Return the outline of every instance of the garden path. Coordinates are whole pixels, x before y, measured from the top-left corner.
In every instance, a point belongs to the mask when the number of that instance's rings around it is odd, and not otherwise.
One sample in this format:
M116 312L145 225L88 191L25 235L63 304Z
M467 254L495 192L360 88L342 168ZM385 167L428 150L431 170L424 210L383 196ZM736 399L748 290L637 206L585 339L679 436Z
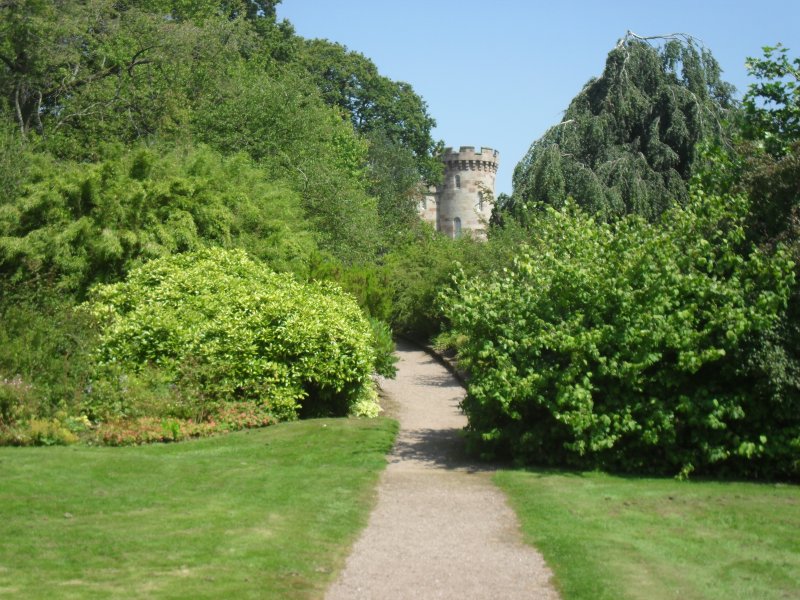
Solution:
M397 379L385 381L382 386L388 401L388 413L400 421L400 432L379 485L377 503L339 578L327 592L327 600L378 599L382 600L409 599L533 598L556 599L558 595L550 583L551 573L538 551L522 543L517 519L502 494L491 482L492 468L472 463L465 458L459 433L467 421L457 406L465 393L454 377L430 355L409 344L400 342L398 346L399 361Z

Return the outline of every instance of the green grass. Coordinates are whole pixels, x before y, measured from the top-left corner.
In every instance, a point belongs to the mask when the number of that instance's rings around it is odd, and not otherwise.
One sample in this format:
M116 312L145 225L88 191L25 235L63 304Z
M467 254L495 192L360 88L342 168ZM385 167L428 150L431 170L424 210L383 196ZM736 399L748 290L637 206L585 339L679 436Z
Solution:
M526 540L541 550L556 576L556 582L565 600L580 599L743 599L800 598L800 490L798 486L719 482L681 482L669 479L626 478L596 473L573 474L542 471L501 471L496 476L497 483L506 492L521 521Z
M374 501L374 485L396 433L397 423L388 419L360 420L307 420L178 444L120 448L63 447L41 448L0 448L0 597L18 598L297 598L320 597L342 564Z

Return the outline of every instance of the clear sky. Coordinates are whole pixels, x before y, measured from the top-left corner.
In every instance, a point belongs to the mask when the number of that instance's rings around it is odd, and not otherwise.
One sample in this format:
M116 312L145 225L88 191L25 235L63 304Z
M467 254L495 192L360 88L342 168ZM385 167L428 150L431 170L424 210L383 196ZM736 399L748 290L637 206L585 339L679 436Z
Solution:
M329 39L366 55L376 63L380 72L391 79L409 82L425 100L438 125L433 133L448 146L485 146L499 150L501 160L496 191L510 193L513 170L532 142L558 121L569 103L591 77L601 75L607 53L628 30L644 36L681 32L694 36L713 52L724 72L723 78L736 86L741 95L749 82L744 65L745 57L761 55L761 47L781 42L790 49L790 56L800 56L800 0L731 1L675 0L668 2L629 1L509 0L407 0L390 2L378 0L284 0L278 7L278 17L289 20L303 37Z

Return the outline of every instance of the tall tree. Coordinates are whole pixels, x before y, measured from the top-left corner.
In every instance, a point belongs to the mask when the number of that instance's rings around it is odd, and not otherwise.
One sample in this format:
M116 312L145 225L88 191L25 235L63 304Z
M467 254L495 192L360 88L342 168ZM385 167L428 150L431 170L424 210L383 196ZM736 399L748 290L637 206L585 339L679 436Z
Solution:
M696 45L692 38L682 35L667 36L661 46L652 45L655 38L644 38L629 32L608 55L603 75L589 81L569 105L561 122L536 141L515 169L512 211L524 212L531 203L542 202L560 206L568 196L600 218L611 219L634 212L653 220L675 201L682 202L687 198L687 186L697 155L695 148L699 141L707 139L720 140L725 136L724 121L733 107L733 87L721 80L721 69L709 51Z
M101 85L108 79L132 76L134 72L153 63L161 45L155 41L163 36L148 30L143 21L131 19L123 24L120 12L111 0L89 0L82 2L63 0L10 0L0 4L0 88L21 132L26 135L32 131L44 133L47 120L52 128L91 112L96 112L97 107L85 107L73 111L69 105L72 98L87 89ZM169 28L169 23L150 21L150 28Z
M755 78L744 97L742 110L737 120L733 143L730 148L717 148L708 152L697 182L708 191L744 195L749 199L748 232L749 242L773 252L782 246L789 249L795 262L795 280L788 306L779 324L747 341L748 355L742 366L748 379L756 382L765 406L774 401L771 418L789 422L800 410L800 58L790 58L786 48L779 44L773 47L764 47L764 56L746 59L749 75Z
M427 105L408 83L394 81L380 74L376 66L370 59L359 53L350 51L344 46L324 40L315 39L305 41L300 61L312 76L327 103L342 108L350 118L356 131L363 134L377 132L388 140L413 153L420 175L430 183L437 182L442 170L437 155L441 145L434 141L430 133L436 122L428 113Z
M747 59L748 72L758 80L749 87L744 99L744 111L740 121L741 137L737 146L740 164L738 170L743 184L753 203L755 234L761 242L787 241L794 247L796 259L800 259L800 58L789 58L787 48L779 44L774 47L764 47L764 57Z
M369 134L368 139L369 143L367 176L368 180L368 192L377 199L377 206L384 243L390 245L406 236L418 220L418 205L424 191L424 187L412 152L389 139L383 131L374 131Z
M198 138L225 153L245 151L275 178L287 181L301 194L307 214L321 237L323 247L349 263L372 259L377 241L378 220L375 201L366 194L367 143L355 133L350 123L323 102L313 84L305 77L290 70L273 75L251 63L241 63L236 68L217 74L216 79L196 102L192 128Z

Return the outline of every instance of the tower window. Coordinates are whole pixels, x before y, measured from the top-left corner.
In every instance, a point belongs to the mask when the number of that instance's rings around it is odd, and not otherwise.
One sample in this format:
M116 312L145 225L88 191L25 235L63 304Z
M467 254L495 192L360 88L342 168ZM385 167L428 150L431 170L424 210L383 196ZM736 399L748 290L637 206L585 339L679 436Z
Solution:
M455 175L455 180L454 178L455 183L455 187L456 189L460 189L461 185L460 175Z
M482 192L478 192L478 207L480 212L482 212L484 207L484 199L483 194Z
M458 216L454 220L454 237L460 237L462 229L461 220Z

